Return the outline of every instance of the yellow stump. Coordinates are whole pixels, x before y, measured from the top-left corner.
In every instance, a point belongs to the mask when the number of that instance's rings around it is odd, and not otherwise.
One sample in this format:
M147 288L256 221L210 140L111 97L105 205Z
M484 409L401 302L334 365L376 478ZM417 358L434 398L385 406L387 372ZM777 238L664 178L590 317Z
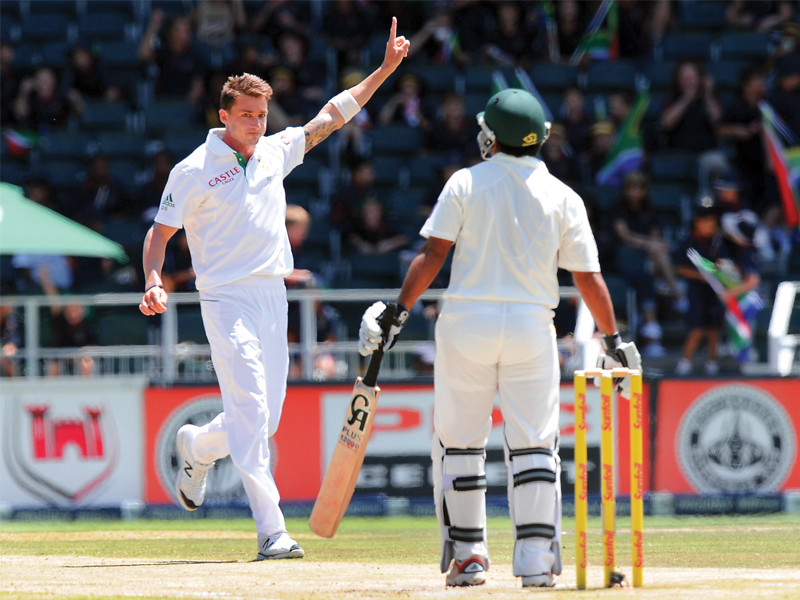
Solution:
M645 481L643 458L643 422L642 375L638 373L631 376L630 427L631 483L632 554L633 587L639 587L643 585L644 552L643 547L643 524L644 516L643 501Z
M609 588L615 568L615 496L614 473L614 449L615 445L613 417L613 379L610 372L604 372L601 377L601 417L602 421L601 434L601 476L603 543L604 585Z
M576 572L578 589L586 589L587 583L587 544L588 496L587 452L586 393L586 377L578 370L574 376L575 398L575 445L574 450L575 470L575 491L576 547Z

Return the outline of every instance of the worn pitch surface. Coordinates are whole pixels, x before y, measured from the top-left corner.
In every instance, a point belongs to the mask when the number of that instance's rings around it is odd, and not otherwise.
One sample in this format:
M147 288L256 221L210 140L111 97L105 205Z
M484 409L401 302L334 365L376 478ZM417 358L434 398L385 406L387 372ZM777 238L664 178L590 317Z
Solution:
M523 590L511 573L512 529L508 519L490 519L489 542L493 561L486 586L472 589L446 589L438 565L438 532L432 518L346 519L334 540L321 540L310 533L304 520L289 520L289 529L307 552L305 560L251 562L255 552L255 534L251 521L164 521L60 523L0 523L0 598L208 598L253 599L453 598L468 597L516 598L530 592L546 598L591 598L618 595L646 598L800 598L800 518L790 515L747 517L646 519L645 589L601 589L599 520L590 521L590 552L589 591L576 592L572 520L564 522L565 571L556 590ZM619 519L617 554L620 570L630 576L629 521Z

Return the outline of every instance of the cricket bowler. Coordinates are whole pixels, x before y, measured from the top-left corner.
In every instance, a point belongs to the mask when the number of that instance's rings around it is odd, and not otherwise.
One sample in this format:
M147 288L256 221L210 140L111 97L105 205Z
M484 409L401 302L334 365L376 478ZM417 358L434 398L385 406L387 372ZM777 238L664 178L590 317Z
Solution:
M581 197L550 173L537 155L551 128L536 97L525 91L511 88L494 95L477 118L480 129L477 139L485 162L456 172L447 182L420 234L428 239L411 265L396 303L396 316L390 321L381 318L386 305L376 302L364 313L360 331L360 352L367 357L383 343L390 348L408 318L408 312L442 267L451 246L455 244L452 273L436 328L434 433L432 447L434 496L441 537L441 568L448 586L483 585L490 564L486 540L486 494L485 448L492 425L493 402L498 391L503 416L510 513L515 533L513 573L522 579L522 587L553 587L562 569L560 546L561 512L559 443L559 371L553 313L559 302L558 268L569 270L600 331L605 352L598 361L600 368L642 367L636 345L620 341L609 293L600 271L597 249ZM617 380L618 391L629 396L629 380Z
M166 311L168 299L160 278L167 242L181 227L185 228L200 296L203 321L221 391L224 411L205 426L186 425L178 431L176 443L181 462L176 482L176 497L187 510L196 510L204 500L207 474L215 461L230 454L241 476L258 530L258 560L304 557L304 550L288 535L279 503L279 493L270 470L269 438L277 431L284 400L289 362L287 340L287 302L284 278L293 272L293 260L285 224L286 198L282 180L305 159L303 155L353 118L408 54L410 42L396 33L397 21L393 18L383 64L362 82L332 98L308 124L265 137L271 88L263 79L250 74L229 77L221 92L220 120L226 127L210 130L206 141L172 169L154 224L145 237L143 260L147 287L139 308L147 316Z

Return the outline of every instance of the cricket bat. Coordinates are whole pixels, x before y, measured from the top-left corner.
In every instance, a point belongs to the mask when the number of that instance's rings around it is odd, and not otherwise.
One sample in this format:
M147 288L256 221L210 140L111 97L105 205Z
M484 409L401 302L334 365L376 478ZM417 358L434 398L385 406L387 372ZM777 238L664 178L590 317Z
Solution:
M312 512L309 523L311 531L322 537L329 538L334 536L352 498L364 459L377 407L380 389L377 385L377 378L384 352L382 346L373 353L364 378L357 378L339 437ZM395 315L383 315L391 320ZM395 307L387 307L386 313Z

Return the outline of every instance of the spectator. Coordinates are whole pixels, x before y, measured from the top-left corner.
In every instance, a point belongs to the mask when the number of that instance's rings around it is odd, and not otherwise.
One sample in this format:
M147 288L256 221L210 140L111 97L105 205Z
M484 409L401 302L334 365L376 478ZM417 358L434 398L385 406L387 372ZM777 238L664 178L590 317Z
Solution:
M563 125L556 123L551 128L547 143L542 146L540 157L544 162L550 173L569 185L574 185L580 181L580 168L567 141L566 130Z
M19 375L19 365L16 357L18 352L22 345L22 338L19 323L14 313L14 307L10 306L0 306L0 377L13 377Z
M340 129L337 142L343 165L354 169L370 155L371 151L366 133L372 128L371 111L362 109L354 118ZM357 68L345 69L340 79L340 89L347 89L361 82L366 76L364 72Z
M223 127L219 117L219 111L221 107L221 96L219 92L225 84L228 76L226 71L218 70L211 72L204 87L204 95L197 107L199 121L203 123L208 129ZM250 71L242 70L244 71L234 71L241 73Z
M672 149L677 149L700 154L698 159L701 187L708 189L710 176L724 170L727 166L724 154L717 149L716 129L721 117L721 107L714 94L714 80L706 74L701 64L692 60L684 60L677 65L674 71L671 91L666 100L660 119L662 127L667 134L667 146Z
M649 55L653 41L661 39L671 18L671 5L670 0L659 0L644 2L633 0L618 0L619 22L617 36L620 58L639 60Z
M420 93L421 89L421 82L416 75L408 73L401 76L398 82L398 92L384 105L379 114L378 122L381 126L396 122L400 122L410 127L426 130L430 127L430 122L423 109Z
M26 178L23 188L27 199L52 210L58 210L54 200L54 189L48 178L44 175L34 172Z
M12 108L19 89L19 77L13 64L15 52L14 47L8 43L2 43L0 46L0 125L5 126L14 124L15 118Z
M760 281L761 262L758 250L755 245L760 233L764 233L756 216L752 211L746 211L728 212L722 215L721 226L728 253L734 262L740 282L737 286L727 290L722 300L726 302L732 299L736 299L758 288Z
M38 292L36 286L44 289L40 275L43 266L48 273L50 282L62 291L70 290L73 285L73 274L67 258L61 255L31 254L17 254L12 257L12 265L15 269L16 280L15 284L18 292L25 294L29 294Z
M493 13L490 3L471 0L453 2L453 9L451 20L457 37L459 49L457 60L460 64L470 64L479 60L479 54L482 49L493 21Z
M273 91L273 95L270 101L270 111L277 105L287 117L289 126L301 126L308 122L313 116L314 106L297 91L294 72L282 67L277 67L271 71L270 81Z
M192 265L191 256L185 231L181 230L171 239L167 249L167 254L164 265L163 278L164 289L168 292L193 292L197 291L195 282L196 278Z
M47 133L52 130L60 130L66 128L71 113L77 112L69 99L58 91L58 79L54 70L48 67L42 67L37 69L33 77L29 77L22 80L19 86L19 92L14 103L14 116L18 123L32 130L42 133Z
M463 156L475 154L478 148L475 143L476 127L470 127L465 119L465 105L463 97L454 93L444 95L440 108L442 117L438 124L432 127L425 138L424 147L428 152L458 153Z
M686 313L686 323L690 331L685 343L682 356L677 365L675 373L679 375L689 375L692 371L692 358L705 337L708 349L708 355L705 365L705 374L716 375L719 370L717 362L717 347L719 334L724 322L724 308L718 296L689 259L686 252L690 249L694 249L704 258L716 264L721 260L729 258L719 228L719 215L711 197L703 196L700 201L693 217L690 236L682 243L676 262L678 273L687 280L688 309Z
M447 64L454 63L460 65L467 65L470 59L462 51L458 31L454 28L453 17L452 13L444 8L440 8L411 39L411 45L409 51L409 59L422 52L431 63L438 64Z
M347 241L353 249L362 255L382 255L399 249L405 246L408 241L405 235L398 232L385 220L385 210L382 204L375 198L370 197L363 203L357 219L347 237Z
M418 208L418 214L420 229L429 216L435 205L441 192L452 175L465 166L459 155L447 156L436 169L439 181L437 186L433 187L428 195ZM419 240L420 248L424 240Z
M264 35L272 39L276 39L284 33L290 32L308 39L312 33L309 26L311 18L310 3L297 0L265 0L262 8L254 18L252 29L254 33Z
M69 95L72 102L83 110L85 100L102 100L113 102L120 100L121 92L119 88L114 86L109 86L104 71L98 63L97 58L86 45L79 44L73 48L71 55L71 81Z
M351 183L332 198L331 208L329 216L330 224L345 232L352 226L361 210L361 206L370 198L374 198L376 193L374 189L375 173L372 162L365 160L356 165L352 170Z
M282 64L294 73L298 89L302 96L310 101L317 102L322 98L323 86L326 76L325 65L308 60L308 50L306 40L297 34L286 32L277 40Z
M622 194L615 206L612 215L614 231L619 242L624 246L630 249L620 267L626 277L629 286L636 290L643 321L640 333L648 342L643 349L643 356L662 356L664 351L660 344L661 330L657 320L657 303L654 276L658 275L665 280L673 296L680 299L683 295L677 284L673 267L670 257L670 246L662 240L654 207L648 196L648 179L641 171L633 171L626 175L623 184Z
M747 235L750 239L749 244L758 250L762 258L767 261L774 260L774 253L768 231L761 223L756 213L746 208L741 200L739 181L734 172L729 170L715 180L713 185L716 203L720 207L721 222L725 231L724 222L728 214L735 215L736 223L741 222L753 226L753 231ZM725 240L738 242L742 240L734 240L730 237L734 234L729 233L725 235ZM735 253L729 242L728 248L730 254L735 257ZM774 207L780 212L780 207Z
M152 222L159 209L162 195L169 177L170 172L175 164L175 159L167 150L161 150L154 155L152 159L152 164L149 177L138 196L140 200L131 210L140 217L142 221L148 222Z
M563 102L564 126L566 130L567 138L569 144L577 155L582 153L588 150L590 141L589 134L591 123L585 112L585 98L583 93L577 86L569 86L564 90Z
M634 100L634 96L632 91L628 89L620 89L611 93L608 98L608 111L610 120L612 121L617 129L624 123L628 116Z
M86 175L86 179L77 194L78 201L77 216L78 221L95 229L101 229L103 221L111 216L123 211L127 208L122 190L111 174L107 157L100 154L93 157L89 162Z
M194 10L193 16L198 41L217 48L234 42L237 30L241 31L246 26L246 16L243 5L242 0L204 0L198 4Z
M285 280L287 289L319 287L320 277L306 267L303 246L311 225L310 214L300 206L289 204L286 211L286 225L296 269ZM338 316L333 308L321 302L315 302L317 329L317 343L335 342L337 338L335 326ZM336 359L332 353L318 353L315 358L314 367L314 379L328 379L336 375ZM288 342L293 343L301 343L301 312L299 303L292 302L289 306L288 319ZM301 375L301 365L299 360L292 365L295 378Z
M784 121L794 134L796 138L800 139L800 53L790 53L781 58L776 67L777 75L777 86L769 96L769 101L776 112Z
M497 26L489 34L485 51L487 57L496 64L507 67L513 67L520 66L527 69L533 60L537 60L545 55L547 51L547 33L544 15L538 7L529 8L529 18L523 15L520 4L513 2L503 2L496 5Z
M609 152L613 144L615 129L613 124L609 121L598 121L590 128L591 138L591 146L589 151L583 157L583 178L584 182L591 185L595 182L597 174L607 162Z
M740 80L740 94L736 101L727 109L718 130L719 137L732 143L736 150L734 165L741 180L745 201L761 214L769 207L768 199L765 195L765 157L761 131L762 127L761 114L758 105L765 97L765 78L758 68L751 68L743 71ZM773 205L778 199L773 198Z
M264 55L260 53L258 44L254 43L248 43L242 49L237 60L232 69L236 73L248 73L259 76L263 79L268 79L268 75L269 69L278 63L278 58L274 55ZM227 78L227 72L225 74Z
M84 348L97 343L93 328L86 318L84 307L79 304L74 304L63 306L53 303L50 307L52 318L53 344L57 348ZM67 361L70 369L85 377L90 376L94 369L94 359L90 356L83 356L78 363L71 359ZM51 298L58 298L59 294L58 290L50 279L47 266L41 266L38 271L39 279L46 294ZM60 361L50 360L47 364L47 375L52 376L62 375Z
M370 21L364 8L352 0L335 0L328 4L328 9L322 21L322 34L330 46L338 52L339 66L352 66L359 63L360 53L361 48L367 41L370 29Z
M164 21L163 10L157 9L152 12L149 24L141 39L138 50L140 60L157 65L159 71L156 83L156 96L160 98L169 97L183 97L194 106L203 95L203 62L193 47L191 37L191 21L185 17L172 17L167 21L165 38L159 42L157 35Z
M789 1L743 0L732 0L726 8L726 20L729 26L761 32L766 32L777 28L785 22L791 19L794 10L793 3Z
M586 24L582 14L581 4L574 0L560 0L556 5L557 38L556 45L558 56L553 58L567 62L572 56L579 46L584 34L586 28Z

